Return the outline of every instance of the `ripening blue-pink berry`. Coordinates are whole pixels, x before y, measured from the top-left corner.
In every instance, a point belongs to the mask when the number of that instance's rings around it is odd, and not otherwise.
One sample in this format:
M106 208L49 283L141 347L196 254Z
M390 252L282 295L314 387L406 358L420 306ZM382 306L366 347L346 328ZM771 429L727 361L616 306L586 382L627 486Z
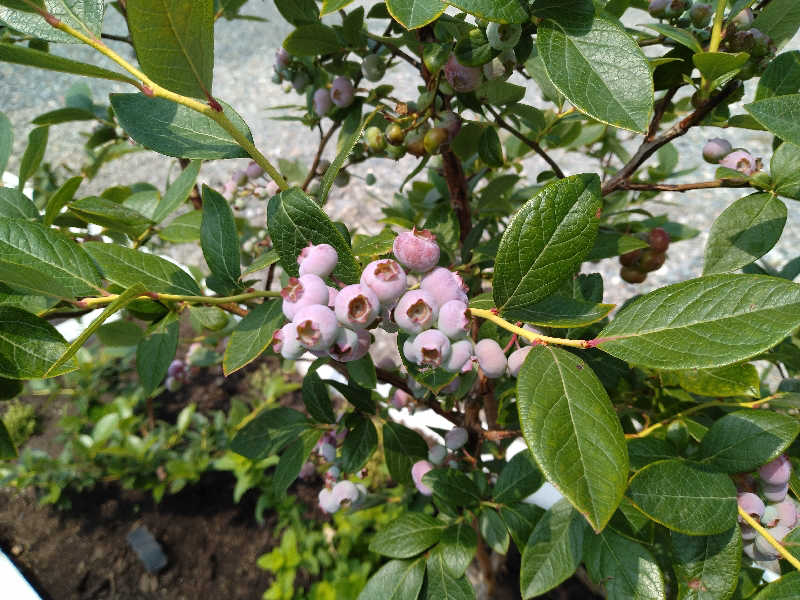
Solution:
M448 449L453 450L458 450L466 444L468 440L468 433L466 429L461 427L456 427L445 433L445 444Z
M332 514L338 511L340 507L340 504L333 495L332 491L326 488L322 488L319 493L318 498L319 505L322 510L328 514Z
M473 344L471 340L460 340L451 344L451 350L450 355L446 362L442 365L445 370L451 373L463 372L468 365L470 369L474 350Z
M313 304L299 308L293 320L297 329L297 337L300 344L309 350L318 351L327 350L336 339L339 331L339 324L335 314L330 308L321 304Z
M458 93L467 93L473 91L480 85L482 78L481 69L463 65L456 59L455 55L451 55L443 69L445 77L450 86Z
M339 362L349 362L358 360L367 354L370 346L370 334L364 329L356 331L346 328L340 328L338 336L328 351L329 355Z
M466 305L469 302L466 293L467 289L460 275L443 267L436 267L423 277L420 284L420 288L432 295L440 307L452 300L457 300Z
M335 312L340 323L351 329L365 329L377 319L380 308L380 303L374 292L367 286L359 284L353 284L345 287L340 290L335 300Z
M348 504L352 505L357 503L360 497L360 494L358 489L354 483L348 480L339 481L333 488L332 493L333 497L340 505L344 504Z
M795 527L800 519L800 511L796 503L791 498L787 497L782 501L770 507L774 507L776 515L776 521L775 525L782 525L791 529Z
M465 337L470 327L470 320L468 316L468 305L460 300L449 300L441 305L438 315L437 324L437 328L445 334L449 338L453 340L459 339Z
M429 271L438 263L440 256L440 250L434 234L428 230L415 230L400 233L393 242L393 252L396 258L402 265L411 270L422 273Z
M333 80L330 92L330 96L332 101L336 106L341 108L349 106L353 103L355 91L352 82L347 78L343 76L338 76Z
M766 561L779 559L780 554L762 535L758 535L755 540L756 560ZM780 525L775 527L767 529L768 533L777 541L782 541L791 530L787 527Z
M737 495L737 501L740 508L755 519L758 520L763 516L765 509L764 503L759 496L750 492L742 492ZM744 519L738 517L740 523L742 523Z
M791 464L785 455L781 455L759 468L759 475L761 479L765 484L775 486L782 485L788 482L791 475Z
M413 346L419 358L418 365L437 368L447 361L451 353L451 345L449 339L440 331L436 329L429 329L417 335L414 339Z
M283 300L282 308L285 315L288 319L293 320L298 310L303 307L315 304L322 304L327 305L329 298L328 287L321 278L313 274L307 274L297 278L290 278L288 284L281 291L281 296Z
M447 455L447 448L440 444L436 444L430 448L428 452L428 460L434 465L441 465L444 461Z
M732 146L728 141L722 138L712 138L706 142L703 148L702 153L704 160L710 163L715 164L719 163L723 158L732 152Z
M757 169L756 161L755 160L750 153L744 150L737 150L728 154L720 160L719 164L723 167L738 171L743 174L749 176L753 174Z
M167 371L168 376L178 378L182 378L185 374L186 369L186 365L183 361L179 359L174 359L170 364Z
M649 0L648 7L648 11L650 15L656 18L662 18L666 16L666 10L671 0Z
M291 61L291 56L285 48L281 47L276 51L275 58L275 62L276 66L285 68L288 67Z
M335 268L338 261L338 254L335 248L328 244L323 243L315 245L311 244L302 249L297 258L300 275L313 274L318 276L324 279L330 276Z
M313 478L316 473L316 469L315 464L309 461L306 461L301 468L300 472L298 477L303 480L309 480Z
M508 368L509 374L513 377L517 377L526 358L533 346L523 346L510 354L508 358Z
M329 112L332 106L331 93L325 88L319 88L313 93L312 103L314 111L318 116L323 117Z
M420 360L420 356L417 349L414 344L415 336L410 336L404 341L403 346L403 356L410 362L414 364L419 364Z
M263 176L264 172L264 169L254 161L251 161L245 170L246 175L250 179L257 179Z
M390 401L393 408L399 410L406 406L412 402L412 397L408 393L400 389L396 389Z
M496 340L486 338L479 341L475 347L475 356L481 369L486 377L490 379L494 379L504 376L507 366L507 359L502 349Z
M433 490L422 482L423 476L434 468L432 464L426 460L422 460L417 462L412 466L411 473L414 484L418 491L425 496L430 496L433 494Z
M437 315L437 305L435 299L430 294L423 290L412 290L405 293L400 299L393 313L395 322L402 331L411 334L417 334L431 327L435 323Z
M407 279L406 274L400 264L391 259L383 259L371 262L365 267L360 279L361 284L368 287L374 292L381 304L385 305L393 303L407 290Z
M320 444L317 450L318 454L327 462L332 463L336 460L336 449L331 443L325 442Z
M762 492L765 499L770 502L781 502L786 498L788 491L789 484L788 483L773 485L764 483L762 486Z
M305 352L305 348L300 345L295 324L291 322L286 324L274 334L273 350L287 360L296 360Z

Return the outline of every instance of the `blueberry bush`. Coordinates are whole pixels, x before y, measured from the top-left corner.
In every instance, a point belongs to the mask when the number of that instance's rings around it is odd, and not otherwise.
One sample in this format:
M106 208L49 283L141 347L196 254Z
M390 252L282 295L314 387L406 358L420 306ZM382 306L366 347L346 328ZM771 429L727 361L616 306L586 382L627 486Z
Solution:
M544 595L574 574L610 599L794 598L800 589L800 531L798 527L800 400L800 284L800 256L779 267L760 260L782 238L788 202L800 200L800 51L780 51L800 26L797 0L514 0L273 1L293 30L264 65L296 100L281 116L321 136L314 160L306 171L268 161L245 122L213 89L214 20L243 18L244 0L0 0L0 60L131 85L102 107L80 92L67 95L67 107L38 116L19 164L19 189L0 187L0 371L3 398L18 396L27 380L62 377L79 366L75 353L93 336L109 342L138 328L136 367L143 398L191 382L191 374L176 356L184 316L224 343L223 372L232 374L265 353L311 362L301 384L305 410L262 405L239 422L227 448L243 459L271 467L271 493L281 497L297 478L324 471L318 506L338 519L385 502L401 508L370 540L368 549L381 556L358 598L430 599L493 597L504 556L520 552L519 594L525 599ZM672 246L700 232L655 212L659 194L713 189L743 189L708 230L702 274L631 298L619 307L604 302L604 281L593 264L618 259L621 279L635 285L665 264ZM397 161L408 155L415 165L383 214L384 230L367 236L329 218L325 208L332 186L346 187L364 161ZM177 160L182 171L165 188L113 186L96 196L82 196L80 186L120 155L145 149ZM92 120L83 172L70 178L41 166L50 127ZM708 141L695 156L717 166L714 180L678 183L676 139L701 127ZM770 158L733 146L720 129L767 131L774 139ZM437 441L399 422L399 416L427 408L451 423ZM246 158L220 186L195 184L204 162ZM173 243L198 243L204 257L184 270L166 258ZM96 51L97 61L81 62L57 54L60 43L83 43ZM52 322L92 315L76 340L67 343ZM547 481L563 496L547 510L525 501ZM102 32L104 9L121 12L130 32L121 36ZM0 171L7 165L13 136L8 120L0 117ZM253 202L266 202L266 221L253 225L236 214ZM581 173L566 173L554 158L553 150L580 154ZM401 360L373 362L370 347L389 339ZM419 88L389 85L393 70L417 77ZM13 459L17 449L0 426L1 456ZM126 43L135 49L135 64L114 48ZM338 140L330 162L322 156L335 135ZM32 200L21 192L29 180L37 183ZM377 463L389 478L367 477ZM508 450L518 438L527 448L515 454ZM530 173L532 155L546 168ZM774 573L768 585L758 567Z

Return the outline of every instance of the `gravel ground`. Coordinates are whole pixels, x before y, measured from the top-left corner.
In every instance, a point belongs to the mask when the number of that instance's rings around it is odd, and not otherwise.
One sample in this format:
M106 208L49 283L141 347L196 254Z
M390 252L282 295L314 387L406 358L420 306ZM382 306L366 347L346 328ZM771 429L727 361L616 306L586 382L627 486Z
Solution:
M250 2L246 12L269 19L269 23L220 20L217 24L214 93L234 106L250 125L257 144L271 160L298 158L309 164L317 147L317 135L290 122L270 120L276 113L265 109L299 100L296 94L286 94L270 80L274 52L290 29L269 2ZM414 167L415 159L408 157L396 164L387 160L372 160L354 167L352 183L345 189L334 188L327 205L332 216L363 232L377 232L382 202L389 202L404 177ZM77 78L0 63L0 109L8 115L15 127L15 154L8 168L15 172L33 117L63 105L63 93ZM597 266L607 278L606 301L620 302L630 295L701 274L705 233L696 239L673 246L665 267L639 286L630 286L619 279L617 262L608 259ZM694 191L687 194L664 193L647 208L704 231L728 204L744 194L736 189ZM176 162L148 153L128 156L106 166L95 180L83 186L83 193L95 193L111 184L127 184L145 180L162 188ZM675 143L681 157L678 169L696 168L695 172L675 182L713 178L713 167L701 161L700 149L705 140L721 132L697 127ZM46 160L56 164L79 165L81 130L64 124L52 129ZM780 266L793 256L800 237L800 210L789 200L789 219L781 243L766 256L767 263ZM761 132L733 129L728 136L734 145L747 148L756 156L770 156L771 135ZM390 78L398 97L414 99L419 79L403 64ZM245 164L245 160L207 163L200 178L218 186L233 169ZM83 46L61 45L53 48L64 55L107 66L107 61ZM569 175L586 169L581 154L556 151L551 153ZM111 91L128 91L124 85L87 79L96 100L102 102ZM525 160L523 175L531 180L546 166L542 160L535 157ZM122 31L122 21L114 11L108 11L106 31ZM633 10L627 24L640 24L650 19L645 13ZM525 101L541 105L537 88L530 86ZM254 220L263 220L263 204L247 211ZM368 188L361 178L372 172L379 182ZM800 49L799 35L785 49ZM124 55L133 54L125 44L116 44ZM627 145L634 149L638 142L632 135ZM186 260L190 256L182 252L176 258ZM334 143L326 154L332 159ZM753 92L750 85L745 103ZM744 112L738 104L734 112Z

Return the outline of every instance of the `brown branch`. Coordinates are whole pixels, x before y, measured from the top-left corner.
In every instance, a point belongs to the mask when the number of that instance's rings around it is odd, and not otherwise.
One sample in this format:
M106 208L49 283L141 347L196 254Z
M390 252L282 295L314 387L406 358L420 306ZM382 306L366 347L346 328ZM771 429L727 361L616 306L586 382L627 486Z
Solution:
M413 397L413 393L407 384L406 380L398 374L386 369L376 368L376 374L379 381L393 386L405 392ZM441 416L458 426L462 424L462 414L444 411L434 397L431 402L424 402L425 405ZM345 368L342 375L348 376Z
M321 135L321 139L310 169L301 187L305 192L315 176L323 152L334 131L340 126L341 122L337 120L324 135Z
M646 140L652 140L656 136L660 124L668 106L680 87L673 87L668 90L660 101L656 105L655 112L648 130Z
M532 149L542 158L547 162L558 178L563 178L566 176L559 166L536 141L526 136L508 124L492 107L487 105L487 109L492 115L499 126L509 132L527 145Z
M498 441L504 439L521 437L522 434L520 430L484 430L483 435L484 439L491 441Z
M456 213L459 222L460 230L460 241L463 243L472 228L471 209L470 209L466 179L461 161L450 149L442 151L443 171L446 180L451 204Z
M250 312L248 310L243 308L236 304L232 303L225 304L217 304L218 307L229 312L237 315L243 317L247 316Z
M645 139L635 154L602 188L602 194L607 195L620 188L623 182L633 175L644 162L660 148L673 140L686 134L689 129L699 123L740 86L739 82L734 80L729 83L716 95L711 98L689 115L661 135L651 140Z
M747 181L727 180L723 179L704 182L699 182L683 184L668 184L638 183L623 181L618 185L618 189L641 191L664 191L683 192L700 189L721 188L739 188L752 187L752 184Z
M129 36L118 35L107 33L102 33L101 36L103 39L107 39L126 43L130 45L134 44Z

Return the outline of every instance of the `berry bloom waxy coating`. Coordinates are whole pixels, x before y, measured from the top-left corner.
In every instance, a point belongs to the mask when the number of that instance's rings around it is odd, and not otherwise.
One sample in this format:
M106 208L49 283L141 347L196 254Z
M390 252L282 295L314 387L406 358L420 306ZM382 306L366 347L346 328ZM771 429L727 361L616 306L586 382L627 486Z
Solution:
M437 304L433 296L423 290L412 290L405 293L400 299L394 311L394 319L400 329L409 334L417 334L433 326L437 316Z
M467 315L468 308L466 304L460 300L451 300L443 303L438 313L437 328L449 338L455 340L464 337L469 329L470 321Z
M497 341L490 339L482 339L475 345L475 355L479 365L485 376L490 379L495 379L504 375L507 367L507 361L506 357Z
M472 365L472 360L474 348L471 340L461 340L451 344L451 349L450 356L442 366L446 370L451 373L456 373L471 369Z
M451 353L451 344L447 337L440 331L436 329L429 329L416 336L413 343L414 352L418 359L419 365L437 368L447 361Z
M719 161L720 166L741 172L743 174L748 176L753 174L757 168L755 160L749 152L742 150L737 150L728 154Z
M293 322L289 322L275 333L274 338L273 348L276 353L280 353L282 357L288 360L296 360L305 352L305 348L299 344L296 326Z
M509 374L513 377L517 377L526 358L533 346L523 346L509 355L508 360L508 368Z
M330 110L332 106L331 94L326 88L318 88L314 93L312 101L314 112L321 117L326 115Z
M340 290L335 300L335 311L340 323L352 329L364 329L377 319L380 308L380 302L374 292L367 286L359 284L355 284L344 287Z
M285 316L289 319L293 319L298 310L303 307L315 304L327 304L329 299L329 294L328 287L321 278L313 274L307 274L297 278L290 278L288 285L280 292L284 302L282 306Z
M333 81L330 92L330 97L332 101L336 106L341 108L349 106L351 105L354 99L355 90L352 83L348 78L341 76L337 76Z
M360 279L361 284L370 288L382 304L390 304L396 301L407 289L407 280L406 273L396 261L389 259L372 261L365 267Z
M711 138L704 146L702 152L703 158L708 162L714 164L719 163L721 159L732 152L732 146L728 141L722 138Z
M440 248L436 242L434 234L427 230L418 230L401 232L393 241L393 252L398 262L407 268L417 272L426 272L433 268L438 262L440 257Z
M340 503L333 494L332 490L325 488L319 491L318 499L319 505L322 510L327 513L330 514L337 512L340 507Z
M355 331L351 329L341 328L337 337L328 352L331 357L340 362L349 362L360 359L368 352L370 344L370 336L368 332L364 330Z
M447 448L440 444L436 444L429 449L428 454L428 460L433 464L438 466L442 464L447 455Z
M468 301L465 287L462 279L459 274L442 267L436 267L424 276L420 284L420 288L433 296L440 307L452 300L458 300L467 305Z
M423 476L434 468L432 464L426 460L422 460L417 462L412 466L411 473L414 484L419 492L424 495L429 496L433 495L433 490L422 482Z
M338 261L338 253L330 244L319 244L306 246L300 253L297 259L300 275L311 274L316 275L322 279L329 277L335 268Z
M759 470L759 475L762 481L767 485L780 486L788 482L791 475L791 463L783 454L762 466Z
M297 337L300 344L310 350L327 350L335 340L339 332L339 325L335 313L329 308L320 304L315 304L308 306L304 306L296 313L294 321L297 329Z
M448 449L457 450L466 444L468 438L468 434L467 430L461 427L456 427L445 433L445 444Z
M454 91L460 93L467 93L473 91L480 85L482 78L482 74L480 68L465 66L458 62L455 55L451 55L444 67L444 74L447 81Z

